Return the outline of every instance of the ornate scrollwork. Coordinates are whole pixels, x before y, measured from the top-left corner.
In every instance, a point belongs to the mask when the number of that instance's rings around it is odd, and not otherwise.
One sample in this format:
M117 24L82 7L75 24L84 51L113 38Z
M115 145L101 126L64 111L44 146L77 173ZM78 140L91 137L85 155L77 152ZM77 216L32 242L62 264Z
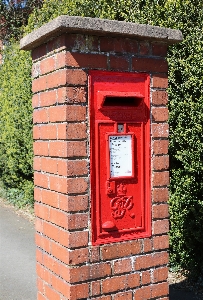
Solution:
M112 199L110 204L112 212L113 213L111 213L114 219L122 218L125 214L126 210L130 210L133 206L133 197L131 196L119 196Z

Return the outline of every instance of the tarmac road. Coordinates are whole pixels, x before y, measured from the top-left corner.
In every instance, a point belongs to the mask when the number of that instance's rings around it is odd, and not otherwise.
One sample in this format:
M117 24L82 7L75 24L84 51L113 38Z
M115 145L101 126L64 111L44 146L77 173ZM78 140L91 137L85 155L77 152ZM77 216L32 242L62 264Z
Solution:
M35 253L34 232L34 228L33 224L24 218L18 215L10 208L5 207L0 204L0 300L36 300L37 298L35 263Z

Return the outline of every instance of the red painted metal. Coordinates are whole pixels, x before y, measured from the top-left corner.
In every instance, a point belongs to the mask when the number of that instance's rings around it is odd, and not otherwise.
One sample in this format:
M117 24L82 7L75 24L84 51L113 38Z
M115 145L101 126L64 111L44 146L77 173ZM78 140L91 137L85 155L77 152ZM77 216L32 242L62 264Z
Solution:
M127 73L100 71L90 71L89 78L90 123L91 167L91 191L92 223L92 241L94 245L151 236L150 174L150 146L149 93L149 75L144 73Z

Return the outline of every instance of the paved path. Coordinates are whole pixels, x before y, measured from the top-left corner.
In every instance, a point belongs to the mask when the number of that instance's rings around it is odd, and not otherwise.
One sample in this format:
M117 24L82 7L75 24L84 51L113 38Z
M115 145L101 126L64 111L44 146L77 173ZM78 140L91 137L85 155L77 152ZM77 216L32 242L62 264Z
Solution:
M35 261L34 225L24 218L18 215L10 208L5 207L0 204L0 300L36 300L36 284Z

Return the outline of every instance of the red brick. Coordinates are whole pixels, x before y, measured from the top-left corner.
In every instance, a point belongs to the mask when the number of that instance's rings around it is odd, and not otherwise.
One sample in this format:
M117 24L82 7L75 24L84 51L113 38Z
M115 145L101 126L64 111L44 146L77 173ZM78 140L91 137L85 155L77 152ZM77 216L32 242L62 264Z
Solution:
M143 58L142 58L132 58L132 67L133 71L139 71L156 72L167 72L168 70L168 65L166 60L162 59Z
M50 188L52 191L56 191L62 193L67 193L68 189L67 184L67 178L57 176L53 176L51 174L49 178L50 180Z
M167 123L163 123L161 124L152 124L152 136L155 138L163 137L167 138L169 134L169 125Z
M50 238L56 241L60 240L59 239L59 230L58 226L54 225L56 224L51 224L53 223L51 219L48 221L51 221L51 223L49 222L44 222L43 227L43 231L44 235L45 235Z
M67 139L67 123L61 123L56 125L57 127L57 138L58 140L63 139L61 140Z
M169 247L169 239L168 235L164 236L155 236L153 239L153 247L155 250L164 249L168 249Z
M159 234L168 233L169 229L169 221L167 220L156 220L158 221L154 221L153 224L153 234L156 234L154 235Z
M100 248L95 246L93 246L93 247L89 249L90 262L99 262L100 260Z
M110 296L101 296L99 297L93 298L90 300L112 300L112 297Z
M35 141L33 145L34 156L35 155L48 156L49 150L49 143L45 141Z
M53 273L52 275L51 284L55 290L61 293L68 298L70 291L70 287L69 283L66 282L57 276L56 277Z
M106 52L115 52L126 53L124 52L134 53L134 54L138 52L138 44L136 40L129 39L127 38L125 39L121 38L117 38L101 37L100 40L100 50Z
M68 142L64 141L50 141L49 144L49 155L53 157L67 157L67 151L68 153L67 145L68 147Z
M139 54L142 55L149 55L150 51L150 45L149 43L145 41L141 41L139 44Z
M39 264L43 264L43 254L41 249L37 248L36 251L36 260Z
M43 44L39 46L38 47L33 49L31 53L32 55L32 60L36 60L37 59L42 57L40 56L44 56L46 53L46 44Z
M106 69L107 67L107 56L102 54L92 54L80 53L76 53L72 52L72 53L67 52L66 55L66 66L76 67L89 68L99 68Z
M169 256L167 252L157 252L159 253L155 253L153 257L154 266L157 266L164 265L168 264L169 260Z
M68 106L67 109L67 121L72 121L70 122L77 121L85 121L86 119L86 107L77 105L71 105L73 106Z
M49 214L50 210L48 206L41 204L40 204L37 202L35 202L34 209L35 209L35 213L36 217L38 217L45 220L49 220Z
M86 50L86 36L82 34L66 34L65 37L65 44L68 49L74 50L78 50L82 51Z
M168 93L164 91L156 91L152 92L152 104L155 105L166 105L168 102Z
M76 229L86 228L88 225L88 215L85 213L79 213L81 214L77 213L79 214L69 214L68 217L68 228L69 230Z
M99 51L99 37L95 36L86 36L86 44L87 50L91 51L89 52L94 51Z
M153 76L152 81L152 87L157 88L168 88L168 76L164 74L157 74Z
M44 107L49 106L56 104L57 100L57 90L49 90L45 92L41 92L40 95L40 107Z
M78 265L80 264L89 262L89 257L88 248L80 248L78 249L74 249L74 251L70 251L69 254L69 265ZM67 270L66 271L67 273Z
M43 203L51 206L57 208L59 207L59 197L58 193L48 190L42 190L42 195L41 200Z
M42 157L41 160L41 170L45 172L52 173L56 174L57 172L57 160L52 158L48 158Z
M68 249L64 247L59 244L52 241L51 242L51 254L56 258L62 262L66 264L69 264L69 251Z
M44 281L42 279L38 277L37 280L37 288L39 292L44 293ZM46 300L46 298L42 296L42 298L37 298L39 299L43 299L44 300L45 299Z
M67 106L65 105L61 105L59 106L55 106L49 107L48 111L49 113L49 121L51 122L66 121L67 110Z
M68 229L68 216L66 212L58 210L59 209L51 208L50 206L50 218L51 222L57 225L66 229Z
M82 211L86 210L88 207L88 197L85 195L70 196L64 195L60 195L59 201L59 205L60 209L71 212L75 212Z
M87 246L88 242L88 232L86 231L80 231L76 232L70 232L69 237L69 247L72 248L83 247Z
M48 57L44 59L41 61L40 62L40 75L42 75L50 72L55 70L55 56L50 56L52 57Z
M152 243L151 239L144 239L143 244L143 250L145 253L153 251L152 250Z
M169 185L169 173L168 171L165 171L161 172L154 172L153 177L153 186L160 186Z
M160 219L167 218L169 217L168 204L160 204L158 205L153 205L152 213L153 217L153 219Z
M35 219L35 229L38 233L39 232L43 233L44 231L44 221L41 219L37 217Z
M127 292L125 292L117 294L114 296L114 300L132 300L133 295L131 291Z
M69 282L72 283L77 283L87 281L89 278L90 270L90 266L85 265L85 266L76 267L72 268L69 268Z
M58 51L63 51L61 50L65 49L66 38L65 34L63 34L51 40L46 43L46 53L48 53L54 51L54 53Z
M152 196L153 202L167 202L169 198L169 192L167 188L154 188L152 192Z
M163 296L167 296L169 293L169 284L166 282L162 283L159 283L155 285L152 286L152 293L151 291L152 298Z
M82 193L88 192L87 191L88 187L87 180L86 178L68 178L67 181L67 189L68 193L72 194L79 193L77 194Z
M90 278L93 279L101 278L106 277L111 275L111 264L109 263L101 263L101 262L98 264L93 264L90 269Z
M117 70L128 71L129 69L129 59L127 57L111 55L109 56L110 70Z
M62 70L58 70L47 75L43 75L46 77L46 89L50 89L59 87L60 86L65 86L67 82L68 78L67 77L68 74L66 70L64 69Z
M42 188L34 187L34 200L40 202L41 201L42 195L41 189Z
M70 299L73 300L84 299L88 298L89 294L89 285L88 283L84 283L82 284L74 285L70 286Z
M60 275L60 273L61 263L50 255L46 253L44 253L43 258L43 265L48 269L58 275Z
M37 246L42 249L48 253L52 252L51 251L51 248L50 239L49 239L44 236L40 234L36 233L35 235L35 239L36 245Z
M58 241L60 245L67 247L68 247L69 243L69 230L68 232L65 228L65 230L61 228L59 228L58 233L58 238L57 236L58 240L56 241Z
M119 258L131 255L133 255L137 254L141 252L141 242L136 240L135 241L131 241L117 244L103 246L101 249L101 253L102 257L102 260Z
M83 103L87 101L86 96L86 91L85 87L62 87L57 90L57 99L58 103L71 103L71 104L75 103L75 104L79 103Z
M167 170L169 167L169 157L168 155L166 156L159 156L153 157L153 169L156 170Z
M155 140L154 142L153 140L153 145L152 150L153 148L153 152L155 155L164 154L168 154L168 149L169 141L167 140Z
M151 290L150 286L145 286L147 287L143 287L136 290L134 296L134 300L146 300L151 299Z
M47 123L49 121L49 117L47 108L42 108L38 109L35 109L33 113L33 121L34 125L36 123Z
M70 141L68 142L67 143L67 156L65 157L85 157L87 155L87 151L86 142L84 141Z
M52 300L61 300L61 298L59 294L49 286L47 285L45 285L45 294L47 298L47 299Z
M35 94L34 96L33 94L32 101L32 107L35 108L39 107L39 94Z
M40 139L49 140L57 139L57 125L55 124L48 124L44 125L41 125L40 128Z
M101 284L99 280L95 281L94 281L90 283L90 292L91 290L90 295L93 296L100 295L101 291Z
M46 76L42 76L38 78L33 80L32 83L32 92L35 93L41 91L46 90L47 86L47 78Z
M114 269L114 274L118 274L127 273L131 272L132 268L132 262L130 258L125 258L127 259L122 259L114 262L113 271Z
M153 44L152 42L152 55L164 57L168 56L167 55L167 48L168 48L167 44L162 43L158 43L154 42Z
M66 72L66 81L67 85L86 85L87 83L87 75L85 71L77 69L68 69Z
M36 272L39 277L46 282L50 284L51 282L51 273L44 267L40 264L38 263L36 263Z
M85 160L72 160L74 161L69 160L65 162L61 161L58 162L58 171L59 175L74 176L86 175L88 172L88 162Z
M153 258L152 254L147 254L149 255L145 255L137 257L135 263L135 270L147 269L153 266L154 265Z
M45 174L40 173L36 172L34 174L34 183L36 186L40 186L46 188L50 187L49 186L49 176L48 176Z
M40 139L40 126L35 126L37 125L33 126L33 139L35 140Z
M168 277L168 267L162 267L160 268L154 269L153 274L153 281L154 283L164 281L166 281Z
M68 123L67 130L67 134L66 138L69 139L83 139L87 137L87 125L84 123L70 123L69 125Z
M152 110L152 117L153 121L158 122L164 122L168 120L168 108L162 107L153 107Z
M141 284L144 285L152 283L151 282L151 275L150 271L143 271L141 276L142 280L141 278Z
M102 283L102 293L104 294L113 292L120 291L128 287L127 279L127 275L123 275L121 276L115 277L104 279Z
M127 284L128 288L134 288L138 286L140 286L140 273L134 273L136 274L131 274L127 275Z

